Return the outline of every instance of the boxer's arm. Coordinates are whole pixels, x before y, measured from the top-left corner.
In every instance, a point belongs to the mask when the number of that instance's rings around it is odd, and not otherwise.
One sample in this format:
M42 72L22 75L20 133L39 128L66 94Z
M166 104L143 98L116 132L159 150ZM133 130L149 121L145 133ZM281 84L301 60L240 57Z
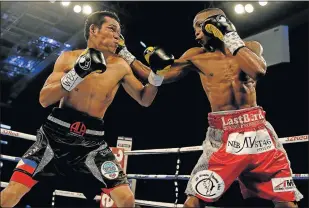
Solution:
M170 69L158 71L157 74L165 76L164 77L164 82L162 83L171 83L177 81L187 75L189 71L198 71L198 70L194 65L191 60L192 59L198 55L204 53L204 49L196 47L192 48L191 48L184 53L180 58L175 60Z
M122 85L127 93L141 105L145 107L149 107L152 103L157 93L158 89L157 87L150 84L146 84L145 86L135 77L129 65L125 62L122 64L122 68L123 66L127 72L122 81Z
M146 81L148 80L148 77L150 73L151 69L147 66L145 65L140 61L136 59L135 59L130 66L133 71L141 80Z
M68 65L68 61L70 58L70 52L63 52L58 58L55 63L53 71L47 79L43 87L40 92L39 101L40 103L44 108L57 102L62 98L68 94L69 92L65 90L62 86L60 81L61 79L68 70L67 71Z
M191 48L183 54L180 58L175 60L174 64L172 64L170 68L166 70L162 70L157 72L157 74L165 76L164 77L164 79L163 84L175 82L183 77L194 67L190 61L188 60L192 57L203 52L203 49L199 48ZM144 80L148 80L147 79L151 70L150 68L138 60L137 61L136 59L132 62L131 67L134 72L135 73Z
M255 41L249 41L251 42L246 42L246 47L240 48L235 56L235 57L238 62L240 67L247 75L256 80L260 77L265 75L267 66L265 61L263 57L262 58L263 49L260 43L259 43Z

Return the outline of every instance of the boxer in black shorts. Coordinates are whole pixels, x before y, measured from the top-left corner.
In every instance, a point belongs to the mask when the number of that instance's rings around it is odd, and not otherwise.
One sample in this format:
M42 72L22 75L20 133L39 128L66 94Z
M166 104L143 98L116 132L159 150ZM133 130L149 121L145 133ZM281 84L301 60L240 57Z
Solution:
M67 176L72 177L82 186L83 182L86 187L89 179L95 178L104 184L98 183L95 190L93 186L90 191L86 192L85 195L93 199L96 194L100 191L100 187L105 187L104 192L108 193L115 187L124 184L128 184L127 178L108 145L102 138L104 134L103 127L103 120L93 117L70 108L65 108L54 108L52 112L41 127L37 132L37 140L27 151L17 165L12 176L11 180L25 185L31 188L39 181L45 177L56 176Z
M60 101L60 108L55 108L41 127L37 134L37 140L22 157L15 169L8 186L1 193L1 207L14 207L26 193L44 176L61 175L80 184L81 188L85 190L89 180L95 180L98 187L91 187L94 193L102 187L105 193L109 194L118 207L134 207L134 197L129 187L126 176L120 167L105 141L103 135L103 118L107 109L112 102L121 83L127 93L141 105L147 107L151 105L157 93L157 87L161 85L163 80L156 80L154 76L149 77L149 84L143 85L134 75L128 63L130 56L125 60L115 53L119 47L120 35L120 20L116 14L106 11L100 11L88 16L85 23L85 37L87 41L87 48L83 50L68 51L64 52L58 57L52 73L46 81L40 93L40 103L44 108Z

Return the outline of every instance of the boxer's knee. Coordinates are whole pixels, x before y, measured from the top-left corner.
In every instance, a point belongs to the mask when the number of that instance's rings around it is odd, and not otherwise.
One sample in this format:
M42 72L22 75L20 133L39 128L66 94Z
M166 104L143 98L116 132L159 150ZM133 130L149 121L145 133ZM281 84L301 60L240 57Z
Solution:
M118 198L115 202L118 208L119 207L134 207L135 201L134 196L135 195L129 193L125 194Z
M128 194L124 197L123 201L123 205L125 205L122 207L134 207L135 203L135 199L133 194L131 193L129 194Z
M193 196L188 196L184 204L184 207L189 207L187 208L191 207L195 207L199 208L200 206L200 201L197 197Z
M114 189L114 190L110 192L110 195L114 202L116 203L117 207L134 207L135 201L134 195L133 194L129 187L130 186L121 186Z
M30 188L22 184L17 182L11 181L7 187L1 192L0 201L1 207L12 207L16 205L26 193L30 191Z
M291 202L274 202L276 201L272 202L275 204L275 208L298 208L297 202L289 201Z

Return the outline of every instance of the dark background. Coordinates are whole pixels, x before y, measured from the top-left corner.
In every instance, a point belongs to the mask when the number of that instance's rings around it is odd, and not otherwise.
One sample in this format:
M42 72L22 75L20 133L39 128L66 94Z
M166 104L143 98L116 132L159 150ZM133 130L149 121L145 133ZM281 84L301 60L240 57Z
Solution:
M118 136L133 137L133 150L144 149L179 147L201 145L205 137L207 126L207 115L210 111L210 106L201 85L198 74L191 73L177 83L161 86L154 102L149 108L142 107L120 88L104 119L106 126L106 140L110 146L115 146ZM308 134L308 20L289 20L290 62L268 67L266 76L257 83L257 96L258 104L267 112L266 118L274 127L279 137L284 137ZM132 7L133 19L123 19L124 32L129 50L141 60L144 48L138 42L143 41L148 45L161 45L178 57L189 48L197 45L194 40L192 25L192 21L196 13L212 3L190 2L123 2L128 12ZM34 134L54 106L43 109L38 102L39 92L45 80L52 70L51 66L44 70L30 82L27 86L9 105L1 105L1 123L8 124L16 131ZM298 13L304 9L308 9L308 3L300 2L295 4L294 8L280 9L280 5L273 6L273 10L264 11L258 9L251 15L236 17L231 11L227 2L221 5L238 28L241 38L280 24L281 20ZM178 155L139 156L129 156L127 173L153 174L174 174ZM175 198L173 181L157 180L137 180L136 199L167 202L173 203ZM307 143L297 143L284 145L289 156L294 173L308 173L308 148ZM234 183L219 202L215 203L216 206L272 206L273 203L258 199L243 200L237 183ZM51 192L47 186L39 183L20 203L21 207L28 204L34 206L51 206ZM4 136L0 137L10 144L1 146L1 153L14 156L21 156L33 142L29 141ZM201 152L181 154L180 174L189 174L200 156ZM56 197L57 206L85 207L99 205L85 200ZM305 197L300 203L300 207L308 207L308 180L296 181L297 186ZM1 170L1 181L8 181L16 164L3 160L4 166ZM58 182L57 189L77 191L79 187L73 188L71 183ZM185 199L184 191L187 181L180 181L179 203L183 203ZM0 102L5 103L8 99L3 96ZM80 42L76 47L84 47L84 43ZM7 90L2 86L2 93Z

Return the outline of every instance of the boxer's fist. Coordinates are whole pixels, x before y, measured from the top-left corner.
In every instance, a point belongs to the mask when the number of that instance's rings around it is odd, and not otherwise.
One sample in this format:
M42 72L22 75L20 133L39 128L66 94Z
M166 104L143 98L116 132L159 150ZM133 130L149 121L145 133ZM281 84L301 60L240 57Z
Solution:
M245 46L244 42L241 39L237 33L235 27L229 19L228 19L223 15L216 15L205 20L202 25L202 30L204 34L210 37L215 37L223 41L226 46L230 51L233 55L236 55L237 51L241 48Z
M84 53L83 52L76 61L74 68L76 72L76 74L83 78L94 71L96 71L102 73L106 70L106 62L103 53L97 50L92 48L87 48Z
M72 69L66 74L61 78L61 84L64 89L68 91L70 91L76 87L86 76L95 71L102 73L106 70L106 62L103 53L92 48L87 48L77 59L73 69Z
M125 40L123 36L123 35L120 34L120 39L118 43L118 46L116 50L116 54L117 54L121 57L130 65L131 65L131 63L137 58L129 52L125 44Z
M162 70L167 67L174 63L174 57L175 56L166 54L166 53L162 48L156 47L148 47L144 52L144 57L151 68L154 72L157 72L158 70Z
M219 38L222 42L224 37L227 33L233 32L237 31L236 30L235 26L233 25L231 21L227 19L224 15L216 15L205 20L202 25L202 30L205 35L214 37Z
M122 34L119 35L120 40L119 40L117 49L116 50L116 54L120 54L119 53L122 49L126 48L125 41L125 40Z
M172 55L167 55L165 51L161 48L157 47L148 47L144 52L144 57L149 65L150 65L151 70L152 70L148 78L149 83L155 86L160 86L162 83L164 79L164 77L160 75L156 74L157 71L165 69L174 63L174 56Z

